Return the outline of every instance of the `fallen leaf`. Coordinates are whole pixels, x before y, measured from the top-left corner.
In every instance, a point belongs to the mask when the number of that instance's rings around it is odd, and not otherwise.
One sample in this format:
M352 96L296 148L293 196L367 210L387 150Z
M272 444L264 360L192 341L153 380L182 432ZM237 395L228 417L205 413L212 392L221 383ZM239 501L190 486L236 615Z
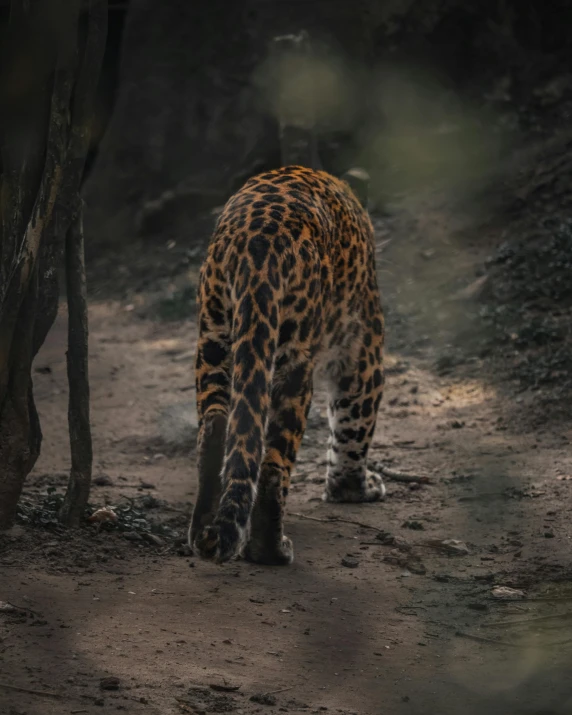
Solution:
M525 592L521 590L508 587L504 586L497 586L492 589L492 597L499 599L514 599L512 600L520 599L525 597Z
M94 523L98 523L108 521L117 521L118 517L114 510L109 507L103 507L96 510L88 519L89 522Z

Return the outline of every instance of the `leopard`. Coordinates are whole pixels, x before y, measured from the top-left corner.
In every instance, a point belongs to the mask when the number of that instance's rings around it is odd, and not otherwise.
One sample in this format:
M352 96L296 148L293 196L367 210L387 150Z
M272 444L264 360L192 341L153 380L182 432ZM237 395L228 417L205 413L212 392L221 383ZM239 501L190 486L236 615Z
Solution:
M293 543L284 532L285 509L295 460L304 435L317 373L327 386L329 431L324 501L346 503L377 502L386 496L382 477L368 468L368 456L384 388L383 352L385 328L380 292L377 281L373 225L368 212L347 182L327 172L301 166L288 166L269 170L250 178L226 203L218 217L199 275L197 290L198 333L195 368L198 432L197 445L198 491L188 531L190 552L220 565L238 557L257 564L286 565L294 561Z

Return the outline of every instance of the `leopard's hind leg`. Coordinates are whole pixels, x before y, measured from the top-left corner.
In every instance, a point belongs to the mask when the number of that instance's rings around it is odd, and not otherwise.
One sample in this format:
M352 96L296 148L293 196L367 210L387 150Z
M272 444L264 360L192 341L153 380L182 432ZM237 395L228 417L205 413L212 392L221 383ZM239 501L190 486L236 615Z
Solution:
M342 355L330 377L330 396L328 410L330 430L326 487L323 499L332 502L371 502L385 497L385 487L380 476L367 469L367 457L376 424L378 409L382 396L384 379L382 361L383 329L381 320L373 321L373 329L363 329L359 344L355 344Z
M209 282L201 279L199 291L199 319L200 333L197 346L195 369L197 408L199 423L199 430L197 442L199 488L188 532L188 542L191 549L198 533L214 520L222 492L222 474L230 398L230 370L231 360L230 325L224 311L220 310L217 295L213 295Z
M244 557L253 562L270 565L286 565L292 563L294 554L291 540L283 534L283 520L285 504L290 485L290 476L305 429L312 396L313 365L311 361L306 360L292 367L277 368L274 376L265 446L265 455L261 468L257 497L251 517L250 528L250 538L244 550ZM280 356L276 362L280 365Z
M218 411L207 414L200 427L197 443L198 453L198 466L199 488L188 533L188 543L191 548L198 533L205 527L210 525L214 519L222 491L222 473L227 421L227 415Z

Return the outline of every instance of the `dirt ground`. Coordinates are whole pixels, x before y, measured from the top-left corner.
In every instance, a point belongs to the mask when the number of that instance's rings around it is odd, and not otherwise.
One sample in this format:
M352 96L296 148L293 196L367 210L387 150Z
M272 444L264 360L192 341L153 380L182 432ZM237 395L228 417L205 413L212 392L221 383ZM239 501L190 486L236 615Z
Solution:
M192 359L196 331L191 306L186 319L166 319L165 306L175 309L179 289L195 276L201 252L180 243L152 248L141 244L93 263L90 337L94 479L91 507L114 506L122 515L121 530L87 524L77 533L68 533L51 520L48 505L64 491L68 467L65 309L35 362L35 393L44 432L42 456L27 482L18 525L0 539L0 714L41 715L127 711L133 713L336 713L426 715L570 715L572 711L572 473L570 393L564 390L566 372L545 362L558 351L569 356L569 332L554 345L534 338L524 345L508 320L506 329L485 319L501 305L497 289L505 279L498 253L504 242L521 239L524 216L457 212L436 201L377 218L380 276L388 318L387 387L370 458L410 474L430 477L430 485L387 480L387 501L370 505L330 505L319 500L325 471L325 394L318 392L294 478L286 527L295 545L295 563L287 568L256 567L241 561L218 567L191 557L181 543L196 491L194 393ZM570 311L562 305L549 315L569 326ZM543 377L531 379L531 366L548 364Z

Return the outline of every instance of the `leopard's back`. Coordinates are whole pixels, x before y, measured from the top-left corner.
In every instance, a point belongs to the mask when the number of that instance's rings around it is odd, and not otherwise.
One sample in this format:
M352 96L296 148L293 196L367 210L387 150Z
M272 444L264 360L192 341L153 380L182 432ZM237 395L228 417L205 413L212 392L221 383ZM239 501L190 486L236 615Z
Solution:
M345 182L325 172L296 166L273 170L251 178L227 203L219 219L213 239L214 252L219 259L225 251L227 269L231 274L237 269L237 253L241 253L249 240L258 241L261 234L268 238L268 251L279 264L284 273L293 253L297 253L304 264L314 258L320 261L320 279L314 279L304 267L295 286L300 294L307 290L308 308L311 317L311 303L317 291L321 294L324 313L324 333L334 337L334 344L341 339L350 317L365 310L372 316L378 312L374 297L379 295L376 276L373 228L368 214ZM363 305L363 296L370 293L367 303ZM319 280L319 289L313 281Z

